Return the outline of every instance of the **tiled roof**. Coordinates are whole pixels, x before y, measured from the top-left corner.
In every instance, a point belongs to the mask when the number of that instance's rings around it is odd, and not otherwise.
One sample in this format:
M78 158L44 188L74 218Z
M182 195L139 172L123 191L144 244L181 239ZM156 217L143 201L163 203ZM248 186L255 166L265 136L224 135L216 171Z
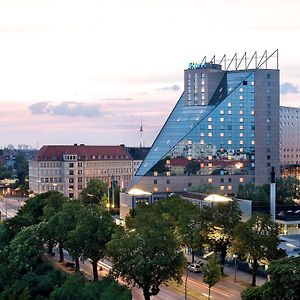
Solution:
M170 160L170 165L173 166L177 166L186 167L189 163L190 161L186 158L174 158Z
M77 155L77 160L131 160L132 158L130 154L124 146L94 146L79 144L73 145L46 145L41 148L38 152L36 157L38 161L62 161L64 155Z

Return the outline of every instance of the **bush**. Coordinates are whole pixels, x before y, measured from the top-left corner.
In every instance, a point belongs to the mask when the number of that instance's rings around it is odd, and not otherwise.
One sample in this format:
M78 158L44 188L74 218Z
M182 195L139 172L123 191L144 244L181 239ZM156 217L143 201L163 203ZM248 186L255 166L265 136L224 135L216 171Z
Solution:
M241 296L242 300L262 300L261 294L261 290L260 287L250 287L241 293Z

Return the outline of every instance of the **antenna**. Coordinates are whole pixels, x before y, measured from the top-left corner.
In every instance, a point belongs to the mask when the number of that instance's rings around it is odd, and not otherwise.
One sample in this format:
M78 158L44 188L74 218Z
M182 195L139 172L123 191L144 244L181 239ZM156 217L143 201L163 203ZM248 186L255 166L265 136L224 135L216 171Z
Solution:
M144 145L143 138L143 130L142 115L141 117L141 123L139 132L140 134L140 147L141 149Z

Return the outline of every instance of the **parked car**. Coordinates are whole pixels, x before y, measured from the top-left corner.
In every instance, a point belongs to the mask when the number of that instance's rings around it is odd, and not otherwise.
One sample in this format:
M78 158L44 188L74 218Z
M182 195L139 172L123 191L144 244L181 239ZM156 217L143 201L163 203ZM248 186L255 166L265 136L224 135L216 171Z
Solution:
M202 269L200 264L198 263L192 263L190 264L189 264L188 268L190 271L195 273L202 272Z

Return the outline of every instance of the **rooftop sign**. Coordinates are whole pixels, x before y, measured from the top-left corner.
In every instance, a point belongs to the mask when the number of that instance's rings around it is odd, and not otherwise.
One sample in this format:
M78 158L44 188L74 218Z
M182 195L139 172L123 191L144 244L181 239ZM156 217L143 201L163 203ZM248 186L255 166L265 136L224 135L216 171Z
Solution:
M205 68L207 67L207 63L205 61L204 63L199 61L197 62L196 60L195 62L191 62L189 63L189 67L187 68L192 69L198 69Z

